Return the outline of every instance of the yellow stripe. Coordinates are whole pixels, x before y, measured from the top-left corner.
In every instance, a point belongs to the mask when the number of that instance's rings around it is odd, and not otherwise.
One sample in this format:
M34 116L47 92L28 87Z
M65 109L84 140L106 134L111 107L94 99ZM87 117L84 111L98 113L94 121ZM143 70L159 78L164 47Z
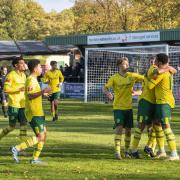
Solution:
M39 134L39 128L37 127L35 127L35 130L36 134Z
M165 124L168 124L169 122L169 118L167 117L165 117Z
M140 123L144 122L143 121L143 116L140 116Z

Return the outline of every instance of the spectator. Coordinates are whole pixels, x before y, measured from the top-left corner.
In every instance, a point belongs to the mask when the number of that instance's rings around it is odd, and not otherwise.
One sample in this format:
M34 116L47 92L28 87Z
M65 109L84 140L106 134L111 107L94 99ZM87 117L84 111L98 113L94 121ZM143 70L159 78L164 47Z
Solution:
M59 69L60 69L61 72L64 76L64 69L62 65L61 65Z
M2 109L4 117L7 117L7 113L8 99L7 95L4 91L3 89L6 76L8 71L7 72L7 67L3 66L5 67L1 67L0 78L0 95L2 107Z

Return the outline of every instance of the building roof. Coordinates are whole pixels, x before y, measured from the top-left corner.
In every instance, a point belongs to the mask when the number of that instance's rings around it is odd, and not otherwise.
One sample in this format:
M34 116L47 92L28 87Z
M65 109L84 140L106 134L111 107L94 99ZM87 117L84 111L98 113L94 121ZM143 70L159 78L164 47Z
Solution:
M159 32L159 37L156 39L150 39L151 43L153 40L154 42L159 41L163 42L176 41L180 41L180 29L166 29L168 30L163 30L145 31L139 31L125 32L107 33L90 34L76 35L54 36L50 36L46 38L45 39L46 44L51 45L67 45L71 44L76 45L91 45L93 44L88 41L94 37L100 37L113 36L135 36L147 34L155 34L156 32L157 36ZM133 41L132 39L131 42L119 40L119 43L117 40L116 43L121 44L133 43ZM134 42L148 42L148 39L143 40L143 38L138 41L137 40L135 41ZM94 40L94 45L95 44L96 44L95 42ZM97 41L97 44L98 44L99 41ZM107 43L102 43L105 44Z
M72 45L65 46L63 45L47 46L45 42L41 41L0 41L0 59L10 59L21 56L22 55L43 55L62 54L66 54L71 51L76 49L78 48Z
M19 50L14 41L0 41L0 54L3 54L1 55L6 54L19 54Z
M51 54L53 51L50 49L48 47L44 42L40 41L17 41L16 44L18 48L21 53L21 54L30 55L28 54L32 55L34 54L36 55L41 54L39 55L47 54Z

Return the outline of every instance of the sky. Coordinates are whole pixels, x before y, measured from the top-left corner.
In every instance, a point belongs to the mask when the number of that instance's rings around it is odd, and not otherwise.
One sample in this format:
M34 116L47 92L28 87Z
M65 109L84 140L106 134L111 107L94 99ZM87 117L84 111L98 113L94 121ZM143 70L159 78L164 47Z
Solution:
M37 2L43 7L46 12L50 12L52 10L56 10L58 12L63 11L61 10L67 9L73 6L74 4L73 0L34 0Z

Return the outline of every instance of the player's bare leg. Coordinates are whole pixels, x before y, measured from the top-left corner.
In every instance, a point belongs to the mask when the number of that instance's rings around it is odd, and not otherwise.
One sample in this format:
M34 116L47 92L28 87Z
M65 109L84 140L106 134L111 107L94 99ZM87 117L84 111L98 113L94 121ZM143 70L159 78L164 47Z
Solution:
M58 100L54 100L54 106L55 116L55 120L58 120Z
M53 121L55 121L55 108L54 101L49 102L51 103L51 112L53 117Z

